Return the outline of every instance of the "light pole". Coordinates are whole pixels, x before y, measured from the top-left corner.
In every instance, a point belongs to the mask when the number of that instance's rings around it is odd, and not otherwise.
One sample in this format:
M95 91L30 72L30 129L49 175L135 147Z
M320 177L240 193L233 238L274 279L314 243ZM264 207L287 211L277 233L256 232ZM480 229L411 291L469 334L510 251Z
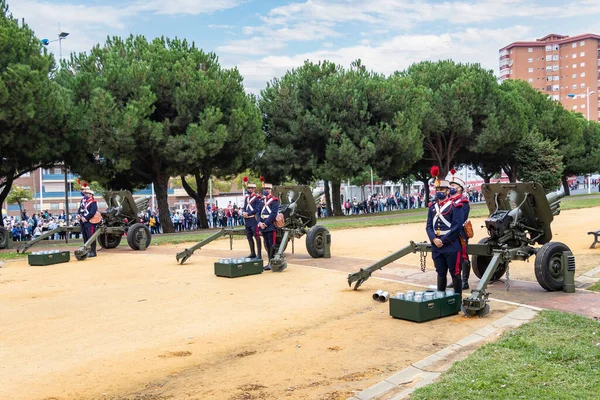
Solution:
M65 222L66 226L69 226L69 188L70 186L68 182L68 170L66 162L62 165L64 165L64 174L65 196ZM59 32L57 39L51 41L47 39L42 39L41 42L44 46L48 46L50 43L58 41L59 43L59 65L62 60L62 40L66 39L69 34L68 32L60 31L60 23L59 25ZM40 197L42 192L42 184L40 181ZM66 241L68 244L68 235L66 235Z
M590 95L595 93L595 91L590 91L590 87L586 87L586 98L587 118L588 122L590 119ZM592 193L591 192L591 174L588 174L587 179L588 177L588 194ZM577 95L575 94L568 94L567 97L573 98Z

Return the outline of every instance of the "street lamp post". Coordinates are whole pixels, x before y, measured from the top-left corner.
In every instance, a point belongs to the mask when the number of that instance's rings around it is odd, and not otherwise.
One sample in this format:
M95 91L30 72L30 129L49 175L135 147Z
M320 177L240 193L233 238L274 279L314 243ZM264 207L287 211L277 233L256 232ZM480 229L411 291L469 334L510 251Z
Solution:
M595 93L595 91L590 91L590 87L586 87L586 98L587 118L588 122L590 119L590 95ZM587 179L588 177L588 194L592 193L591 192L591 174L588 174ZM577 95L575 94L568 94L567 97L573 98Z

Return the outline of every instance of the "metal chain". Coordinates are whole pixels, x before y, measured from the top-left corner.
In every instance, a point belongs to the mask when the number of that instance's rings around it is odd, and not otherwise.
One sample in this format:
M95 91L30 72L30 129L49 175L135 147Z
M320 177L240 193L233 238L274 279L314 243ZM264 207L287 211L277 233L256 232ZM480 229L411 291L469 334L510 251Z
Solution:
M510 264L508 264L506 270L506 280L505 284L506 286L506 290L509 291L510 287L510 275L509 268Z
M420 251L420 263L421 271L424 273L426 269L426 254L428 254L424 251Z

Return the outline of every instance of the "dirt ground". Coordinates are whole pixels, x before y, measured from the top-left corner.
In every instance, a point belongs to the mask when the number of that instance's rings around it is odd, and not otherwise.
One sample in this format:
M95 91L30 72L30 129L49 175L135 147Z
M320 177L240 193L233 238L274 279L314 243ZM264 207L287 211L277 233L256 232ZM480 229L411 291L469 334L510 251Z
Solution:
M319 261L307 257L303 239L297 241L287 271L230 279L213 276L213 263L220 258L247 255L245 240L235 240L233 251L229 251L229 240L216 241L196 253L184 266L175 263L175 253L186 246L152 246L145 252L134 252L126 248L100 252L97 258L45 267L29 267L25 260L4 263L0 273L0 399L251 399L343 399L485 326L515 308L495 301L490 314L483 318L466 318L460 315L420 324L390 318L388 304L374 302L370 296L376 288L396 292L416 287L371 277L357 293L347 288L346 271L356 270L350 259L364 267L405 245L410 240L426 239L421 223L397 226L334 231L332 235L332 259L322 260L324 265L336 265L331 269L319 269ZM563 212L554 222L555 240L564 241L576 254L578 274L598 266L598 250L588 250L591 240L586 232L600 227L599 208ZM535 280L532 263L521 263L510 268L514 278ZM418 256L411 256L384 269L389 273L406 267L420 273ZM483 237L484 231L476 228L476 237ZM478 228L482 221L473 221Z

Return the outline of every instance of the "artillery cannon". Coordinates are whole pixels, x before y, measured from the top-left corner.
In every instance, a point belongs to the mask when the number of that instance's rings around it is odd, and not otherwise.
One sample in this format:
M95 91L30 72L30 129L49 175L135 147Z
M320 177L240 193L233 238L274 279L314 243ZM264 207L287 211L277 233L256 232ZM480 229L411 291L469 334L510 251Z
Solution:
M306 234L306 245L308 253L314 258L330 257L330 236L328 230L324 227L316 224L316 208L315 197L308 186L275 186L272 191L274 196L279 198L279 206L278 213L283 215L283 226L276 228L276 239L274 247L274 254L270 261L272 271L277 272L283 271L287 266L284 253L290 240L292 241L292 253L293 251L293 240ZM231 250L234 235L245 235L245 228L224 228L193 246L176 254L176 261L182 264L191 257L196 250L225 235L229 235Z
M482 184L482 191L490 214L484 223L489 235L476 244L468 244L467 253L472 256L472 266L474 274L480 279L477 288L471 291L471 295L461 301L465 315L486 315L489 311L487 286L492 281L499 280L509 269L510 260L527 260L535 254L535 275L539 285L548 291L574 291L574 287L570 282L574 275L575 267L575 256L565 244L552 241L551 223L555 215L560 214L560 201L565 192L545 194L543 187L536 183ZM348 276L348 282L350 286L355 283L354 290L358 289L371 275L375 271L404 256L411 253L421 252L422 257L432 249L429 242L416 243L411 241L409 245L370 266ZM538 248L532 247L537 244L542 246Z
M106 249L116 248L120 244L123 234L126 233L129 246L134 250L144 250L150 245L151 237L149 229L146 225L138 222L138 213L147 208L150 197L146 197L135 200L130 192L126 190L119 191L109 191L104 194L108 209L101 213L102 221L94 233L84 245L73 253L78 261L86 260L92 244L97 238L100 245ZM37 238L20 246L16 251L23 254L31 247L48 237L60 232L81 233L81 226L68 226L64 227L58 227L45 233Z

